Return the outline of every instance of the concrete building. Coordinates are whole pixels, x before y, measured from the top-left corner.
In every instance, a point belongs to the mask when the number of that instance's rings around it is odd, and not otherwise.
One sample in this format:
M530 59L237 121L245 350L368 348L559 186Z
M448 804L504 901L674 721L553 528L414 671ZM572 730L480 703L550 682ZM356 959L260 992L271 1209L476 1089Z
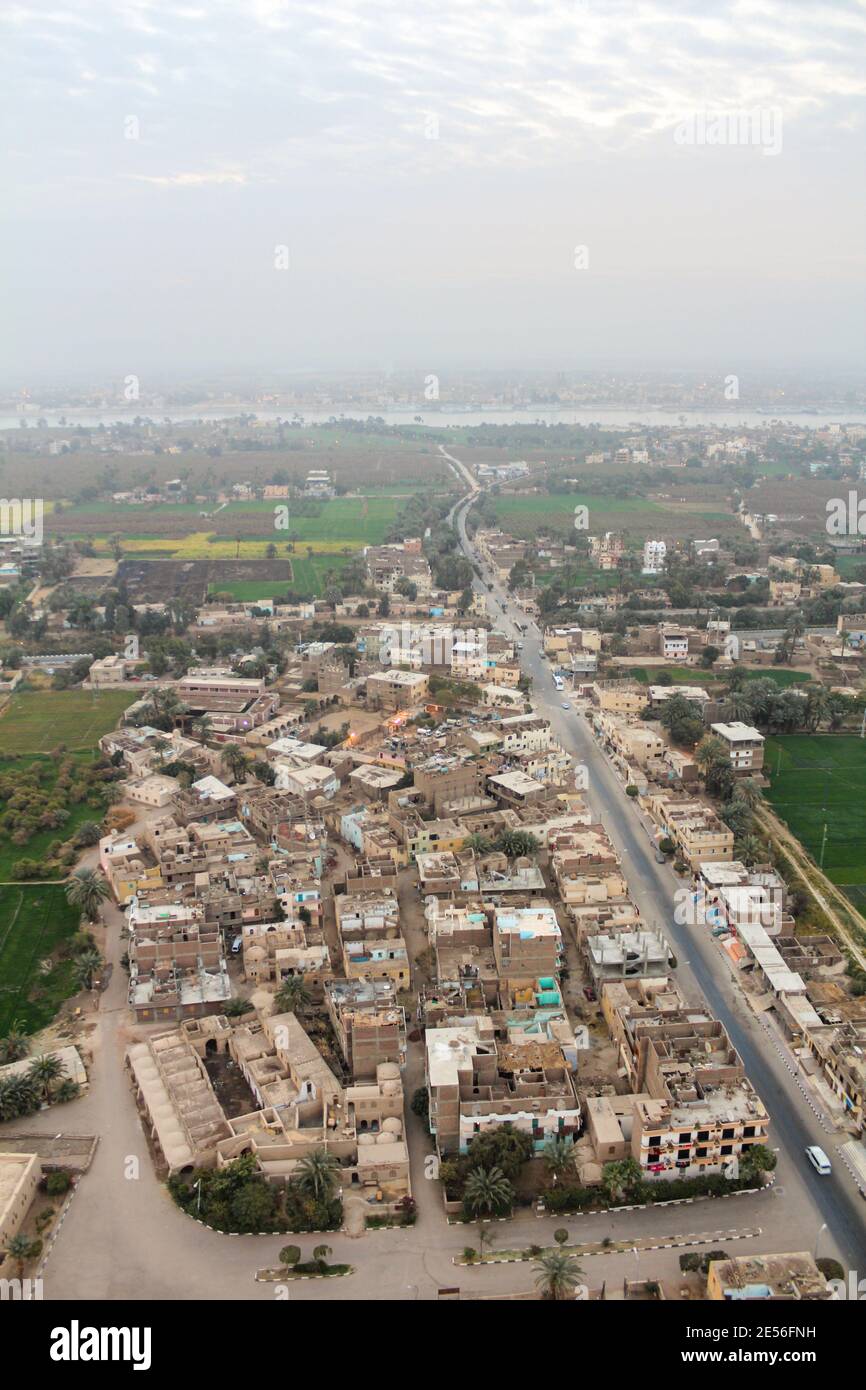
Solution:
M41 1162L37 1154L0 1151L0 1250L5 1251L13 1238L20 1230L37 1191L41 1175ZM8 1273L4 1262L4 1278Z
M765 738L758 730L740 721L725 723L715 723L711 725L711 732L723 742L734 772L749 775L760 770L763 766Z

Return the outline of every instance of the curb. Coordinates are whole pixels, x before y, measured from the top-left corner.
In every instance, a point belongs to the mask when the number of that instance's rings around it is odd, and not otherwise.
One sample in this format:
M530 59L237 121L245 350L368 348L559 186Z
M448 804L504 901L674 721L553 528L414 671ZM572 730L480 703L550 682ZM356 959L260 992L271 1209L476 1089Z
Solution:
M709 1245L718 1240L730 1241L742 1239L756 1239L762 1234L762 1227L747 1231L717 1232L704 1235L688 1236L638 1248L638 1255L660 1250ZM454 1256L452 1262L455 1266L474 1268L495 1264L529 1263L540 1256L528 1255L491 1256L482 1260L470 1262ZM634 1246L629 1246L624 1249L603 1248L598 1250L587 1250L574 1246L565 1245L559 1248L566 1254L573 1254L577 1258L589 1258L601 1255L614 1256L634 1254Z

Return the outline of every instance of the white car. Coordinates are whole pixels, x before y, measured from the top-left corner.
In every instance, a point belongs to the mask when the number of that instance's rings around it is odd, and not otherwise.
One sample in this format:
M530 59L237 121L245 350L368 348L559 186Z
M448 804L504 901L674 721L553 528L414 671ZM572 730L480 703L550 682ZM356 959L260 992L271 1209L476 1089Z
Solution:
M806 1148L806 1154L813 1166L820 1175L829 1175L832 1171L832 1166L825 1152L817 1144Z
M565 710L570 710L571 707L569 701L563 701L561 707Z

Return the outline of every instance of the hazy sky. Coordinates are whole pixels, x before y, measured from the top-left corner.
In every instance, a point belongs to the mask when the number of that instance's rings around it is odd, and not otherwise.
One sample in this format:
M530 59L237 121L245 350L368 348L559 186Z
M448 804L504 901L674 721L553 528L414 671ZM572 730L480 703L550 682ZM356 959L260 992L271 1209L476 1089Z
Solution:
M866 6L856 2L633 0L348 0L158 3L136 0L25 4L7 0L0 22L6 128L3 377L90 369L118 376L161 369L410 367L431 373L455 367L641 365L645 366L864 365L864 95L866 91ZM707 143L698 118L763 110L754 143ZM275 267L276 247L288 247L289 269Z

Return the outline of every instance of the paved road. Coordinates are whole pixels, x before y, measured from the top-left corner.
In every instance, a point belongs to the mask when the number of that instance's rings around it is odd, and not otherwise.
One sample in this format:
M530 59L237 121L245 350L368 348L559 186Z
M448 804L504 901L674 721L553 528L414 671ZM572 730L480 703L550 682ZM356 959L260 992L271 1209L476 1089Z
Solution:
M817 1238L822 1255L836 1253L847 1267L866 1272L866 1207L846 1169L837 1161L832 1176L822 1178L809 1167L803 1151L808 1144L819 1142L832 1153L833 1148L793 1076L732 979L728 965L705 929L678 925L674 919L674 892L683 885L668 865L658 865L640 820L580 712L560 708L568 693L554 690L550 668L540 652L540 630L531 621L525 635L521 666L533 679L533 698L541 713L548 717L564 747L588 769L589 805L603 822L621 856L632 894L647 921L661 926L678 956L677 980L689 1000L705 999L728 1033L772 1118L771 1142L779 1151L777 1182L788 1217L788 1249L812 1249ZM494 612L494 622L512 636L518 636L514 623L527 617L490 573L475 586L500 605ZM463 553L479 564L465 530L466 514L475 494L470 494L454 511Z

